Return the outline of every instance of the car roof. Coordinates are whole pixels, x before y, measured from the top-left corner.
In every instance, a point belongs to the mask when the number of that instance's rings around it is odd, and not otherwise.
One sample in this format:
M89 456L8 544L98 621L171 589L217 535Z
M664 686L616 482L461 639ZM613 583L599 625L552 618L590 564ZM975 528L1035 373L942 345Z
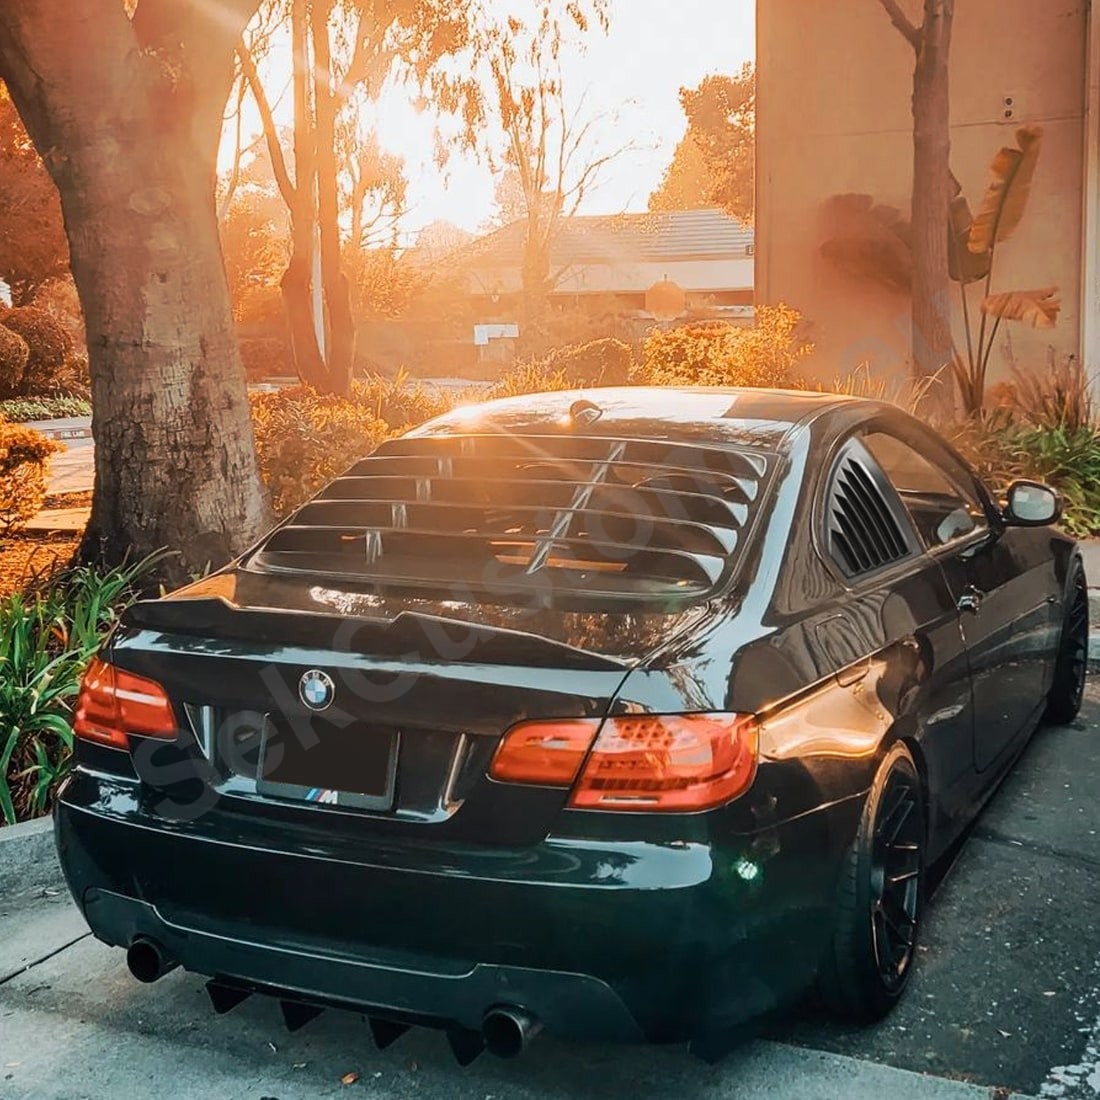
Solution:
M754 388L637 386L582 389L528 394L460 407L419 427L412 435L444 435L509 433L555 434L571 428L583 434L760 447L778 450L795 427L843 406L864 405L868 416L881 407L877 402L830 393L811 391ZM595 406L600 414L597 420L574 423L570 412L580 400Z

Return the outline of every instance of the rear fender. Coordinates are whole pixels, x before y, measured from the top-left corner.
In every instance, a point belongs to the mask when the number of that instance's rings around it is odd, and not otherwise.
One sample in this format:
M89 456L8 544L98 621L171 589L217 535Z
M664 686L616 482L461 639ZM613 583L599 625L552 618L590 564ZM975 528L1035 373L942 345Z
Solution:
M809 686L760 708L759 767L751 788L721 810L724 829L739 833L752 833L771 828L827 805L862 796L870 786L885 750L897 739L919 737L916 710L932 669L924 646L909 636L821 678ZM722 699L713 699L697 680L690 695L685 691L680 668L629 675L612 709L659 713L733 709Z
M911 740L919 736L915 708L929 674L929 665L918 641L908 637L873 655L852 663L797 695L781 701L761 713L760 752L761 776L774 768L789 776L799 767L812 781L802 805L788 804L786 817L863 793L869 788L885 752L899 739Z

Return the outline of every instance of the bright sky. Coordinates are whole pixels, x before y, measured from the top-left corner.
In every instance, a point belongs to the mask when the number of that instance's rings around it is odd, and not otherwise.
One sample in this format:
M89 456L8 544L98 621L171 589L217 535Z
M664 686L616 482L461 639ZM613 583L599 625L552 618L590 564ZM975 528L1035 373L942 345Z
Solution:
M590 110L610 117L598 135L596 152L608 152L631 140L637 148L613 162L603 175L600 188L585 202L585 213L607 213L645 209L648 196L658 183L687 124L678 100L679 87L696 85L709 73L732 73L754 56L755 0L610 0L611 30L607 36L595 30L587 36L583 54L573 49L562 59L564 84L574 97L585 92ZM433 164L433 119L415 112L408 102L409 92L397 91L383 102L377 122L381 144L405 158L409 181L409 211L404 228L410 238L422 227L441 218L476 232L493 212L493 180L488 167L469 155L454 156L442 174ZM279 105L279 121L289 123L289 93ZM258 128L258 121L246 115L246 129Z

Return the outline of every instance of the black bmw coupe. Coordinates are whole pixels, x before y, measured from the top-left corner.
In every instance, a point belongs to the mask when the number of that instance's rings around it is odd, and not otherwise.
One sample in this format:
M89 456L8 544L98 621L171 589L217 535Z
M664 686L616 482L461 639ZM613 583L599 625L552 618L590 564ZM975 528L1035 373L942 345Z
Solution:
M913 968L928 869L959 837L1042 720L1070 721L1081 703L1087 659L1087 587L1076 544L1054 528L1059 500L1045 485L1018 481L999 502L937 434L891 406L831 395L753 390L635 389L545 394L460 409L384 445L340 476L231 566L168 597L134 605L86 676L75 717L76 765L55 809L57 844L70 887L97 938L126 949L133 975L150 982L176 965L207 977L215 1008L224 1012L254 991L278 996L292 1028L328 1005L364 1011L383 1046L413 1023L446 1028L458 1056L517 1053L539 1028L570 1037L695 1042L700 1053L793 1001L816 979L825 1001L849 1018L875 1020L900 998Z

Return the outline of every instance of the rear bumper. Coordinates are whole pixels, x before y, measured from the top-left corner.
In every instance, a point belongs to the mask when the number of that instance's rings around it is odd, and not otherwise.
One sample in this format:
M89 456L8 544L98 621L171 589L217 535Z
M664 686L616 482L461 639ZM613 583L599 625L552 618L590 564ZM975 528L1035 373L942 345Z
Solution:
M148 902L92 887L84 893L84 913L97 937L115 946L127 946L137 936L150 936L187 970L302 1000L373 1011L397 1019L414 1019L429 1025L455 1024L479 1031L486 1010L498 1004L526 1006L551 1031L585 1036L595 1033L620 1040L641 1040L643 1035L621 999L604 983L588 975L478 963L457 973L453 966L440 973L432 959L403 959L403 965L373 961L366 956L355 959L240 938L246 931L237 927L218 933L173 923Z
M312 1002L347 1006L395 1018L478 1029L488 1008L516 1004L539 1018L549 1032L574 1039L682 1040L735 1026L785 1005L809 984L821 954L839 861L854 831L861 800L850 799L753 836L682 845L601 842L557 837L528 849L476 850L385 842L330 848L320 829L294 836L239 813L216 809L190 824L160 819L136 782L77 772L65 788L54 815L60 859L71 889L96 937L111 945L127 947L138 934L154 938L188 971Z

